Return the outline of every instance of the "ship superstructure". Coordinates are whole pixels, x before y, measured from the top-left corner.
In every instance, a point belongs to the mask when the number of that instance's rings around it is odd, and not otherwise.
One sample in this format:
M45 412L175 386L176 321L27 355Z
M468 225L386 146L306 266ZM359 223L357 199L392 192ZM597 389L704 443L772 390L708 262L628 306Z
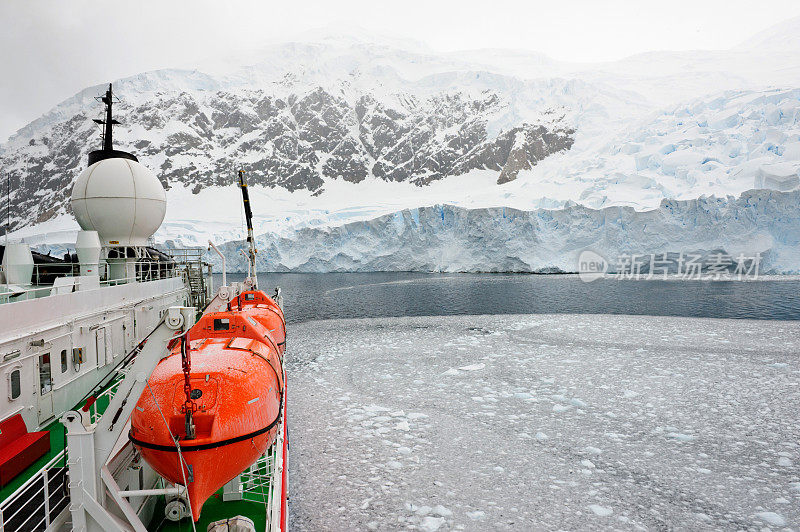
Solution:
M24 242L7 242L1 246L2 268L0 290L0 521L6 531L18 528L35 530L44 513L40 508L20 507L9 495L27 483L39 467L62 452L65 440L59 418L101 387L113 388L119 381L107 378L122 361L136 352L170 307L200 305L209 299L211 287L210 268L202 262L202 251L182 250L174 257L154 248L148 241L163 221L166 205L165 191L156 177L131 154L112 148L112 126L118 123L112 116L113 93L110 85L102 100L106 105L105 117L99 121L103 127L103 148L89 154L89 165L76 180L72 193L72 206L80 228L73 249L62 258L35 252ZM26 443L31 434L47 432L47 436L38 437L36 450ZM92 405L91 412L96 415L98 405Z
M217 519L222 530L236 522L239 530L286 530L286 476L285 373L282 366L286 337L280 290L271 298L257 288L251 214L243 173L238 174L247 216L250 273L244 282L227 284L225 273L219 290L213 291L210 267L201 260L205 250L159 251L148 242L165 217L166 197L159 180L131 154L112 148L114 96L110 84L103 101L103 149L89 153L89 166L78 177L72 190L72 207L79 225L74 251L62 259L33 252L24 242L5 244L0 309L0 384L5 400L0 399L0 530L144 531L200 528Z

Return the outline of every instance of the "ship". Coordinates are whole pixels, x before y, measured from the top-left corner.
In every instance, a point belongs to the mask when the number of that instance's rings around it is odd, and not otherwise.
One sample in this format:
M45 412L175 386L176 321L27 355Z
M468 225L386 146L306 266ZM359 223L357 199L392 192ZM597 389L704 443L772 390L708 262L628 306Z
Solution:
M187 530L286 530L286 476L287 450L284 356L286 334L280 289L271 298L257 287L252 217L243 171L238 176L246 212L251 271L243 282L227 283L223 256L211 241L208 249L158 249L152 238L166 214L166 194L158 178L131 153L113 147L114 95L111 84L99 99L104 105L103 116L95 120L102 130L102 148L89 153L88 165L73 183L71 206L79 227L73 247L61 258L32 249L26 242L5 240L0 278L0 385L7 400L0 402L0 531L59 530L104 531ZM211 267L203 258L211 249L223 257L222 285L215 289Z

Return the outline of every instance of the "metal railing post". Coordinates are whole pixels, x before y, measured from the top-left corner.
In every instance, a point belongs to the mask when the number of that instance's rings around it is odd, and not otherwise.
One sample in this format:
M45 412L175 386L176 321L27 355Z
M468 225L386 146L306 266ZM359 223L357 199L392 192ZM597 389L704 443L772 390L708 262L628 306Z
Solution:
M49 469L44 469L41 474L42 474L44 485L44 494L45 516L45 522L47 528L50 524L50 511L49 488Z

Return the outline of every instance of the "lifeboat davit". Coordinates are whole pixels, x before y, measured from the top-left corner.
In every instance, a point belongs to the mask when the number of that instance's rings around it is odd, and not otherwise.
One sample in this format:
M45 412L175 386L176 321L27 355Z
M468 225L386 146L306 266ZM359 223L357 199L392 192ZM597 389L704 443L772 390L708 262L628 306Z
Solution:
M148 464L163 477L172 483L186 486L194 520L198 521L203 504L209 497L255 462L276 441L284 392L282 356L285 345L285 324L280 307L261 291L249 291L240 295L229 311L204 314L189 331L184 345L177 340L170 354L159 363L149 378L149 387L144 390L132 414L130 438ZM187 410L193 410L188 432L194 429L194 438L187 438ZM171 434L179 440L182 465ZM188 368L189 386L186 386L186 358L190 361ZM188 358L181 354L188 351Z

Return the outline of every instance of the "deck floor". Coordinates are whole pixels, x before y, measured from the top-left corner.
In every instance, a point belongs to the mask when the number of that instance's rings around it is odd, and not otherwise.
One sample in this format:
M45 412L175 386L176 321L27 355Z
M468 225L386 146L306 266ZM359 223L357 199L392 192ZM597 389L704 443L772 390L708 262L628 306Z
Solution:
M221 489L214 495L207 500L203 507L200 518L195 525L198 531L206 531L209 524L216 521L241 515L253 520L256 530L266 530L266 505L262 502L244 501L233 501L223 502ZM189 517L175 523L164 519L165 499L160 497L154 513L154 522L149 525L148 530L162 532L184 532L193 530Z
M64 448L64 427L58 420L54 421L44 429L50 433L50 451L35 462L0 490L0 501L3 501L12 494L30 478L39 471Z
M44 466L64 449L65 443L65 427L60 421L60 416L58 416L42 430L50 432L50 451L35 462L0 490L0 502L3 501L11 495L30 478L41 470ZM102 396L95 403L96 407L100 413L104 412L111 400L106 396Z

